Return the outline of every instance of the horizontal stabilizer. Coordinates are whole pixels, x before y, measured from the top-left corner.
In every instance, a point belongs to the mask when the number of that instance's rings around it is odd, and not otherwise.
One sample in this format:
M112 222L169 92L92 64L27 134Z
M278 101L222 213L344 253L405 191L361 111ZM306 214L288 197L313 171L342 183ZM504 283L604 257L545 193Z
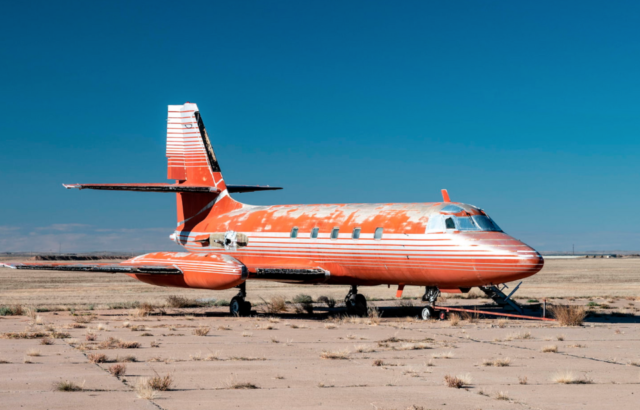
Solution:
M126 183L122 184L62 184L66 189L83 189L106 190L127 191L150 192L161 192L178 193L182 192L201 193L220 193L219 189L211 186L204 186L184 185L165 183ZM282 189L281 187L259 186L235 185L228 185L227 189L229 193L240 193Z
M149 265L143 266L129 266L118 264L73 264L55 263L47 264L17 263L15 264L0 264L0 267L5 267L23 270L45 270L68 271L97 272L134 274L143 275L183 275L182 271L174 266L168 266L164 265L160 266Z
M173 193L182 192L211 193L217 193L219 192L218 188L210 186L176 185L178 184L160 183L131 183L127 184L62 184L65 188L70 189L74 188L79 189L109 190L128 191L151 192L169 192Z
M279 190L284 189L280 187L260 186L235 185L227 185L228 193L242 193L260 191L275 190Z

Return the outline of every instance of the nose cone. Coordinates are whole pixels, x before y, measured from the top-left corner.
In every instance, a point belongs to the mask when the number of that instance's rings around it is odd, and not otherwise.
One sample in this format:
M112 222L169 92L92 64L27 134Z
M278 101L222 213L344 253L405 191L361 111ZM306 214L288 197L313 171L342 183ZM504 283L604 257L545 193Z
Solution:
M487 284L498 284L522 279L533 275L540 271L544 265L544 260L539 252L520 241L503 233L493 233L484 236L479 241L479 248L483 249L486 253L485 258L476 260L476 270L481 281Z

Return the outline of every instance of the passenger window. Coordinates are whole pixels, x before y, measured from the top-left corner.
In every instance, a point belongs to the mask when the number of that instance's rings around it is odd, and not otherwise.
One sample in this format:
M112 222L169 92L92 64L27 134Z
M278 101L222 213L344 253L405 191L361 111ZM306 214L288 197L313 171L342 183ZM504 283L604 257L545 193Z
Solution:
M297 238L298 232L298 227L293 227L295 228L292 228L290 236L292 238Z
M381 227L377 227L374 234L374 239L376 240L380 240L382 238L383 232L383 228Z
M445 222L446 229L456 229L455 224L453 218L450 217L446 219Z
M354 228L352 234L352 239L359 239L361 230L361 228Z
M310 237L312 238L310 239L317 239L319 230L320 229L316 227L312 229Z
M339 234L339 228L337 227L335 228L333 228L330 238L333 239L337 239Z

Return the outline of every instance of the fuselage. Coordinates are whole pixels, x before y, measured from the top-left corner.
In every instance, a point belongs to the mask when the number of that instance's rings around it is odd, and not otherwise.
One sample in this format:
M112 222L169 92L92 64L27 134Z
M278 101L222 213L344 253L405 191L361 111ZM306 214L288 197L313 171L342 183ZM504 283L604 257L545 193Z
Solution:
M344 204L252 206L224 198L230 203L213 206L209 215L196 224L177 230L172 237L188 251L201 254L222 254L232 256L248 268L250 278L260 278L255 273L262 269L276 268L307 269L320 268L329 273L320 280L315 278L306 282L316 282L370 285L390 284L436 286L443 290L464 288L508 282L533 275L543 267L543 259L534 249L506 234L479 208L462 203ZM201 240L217 234L222 238L228 231L246 235L246 243L225 246Z

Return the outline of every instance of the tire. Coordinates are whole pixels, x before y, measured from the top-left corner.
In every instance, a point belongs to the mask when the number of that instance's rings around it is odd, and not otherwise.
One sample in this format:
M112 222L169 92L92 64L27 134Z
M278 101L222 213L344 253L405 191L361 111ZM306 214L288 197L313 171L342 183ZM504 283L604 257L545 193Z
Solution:
M434 309L431 307L429 306L422 309L421 316L422 320L426 320L424 321L430 320L436 317L436 313Z
M252 306L250 302L246 301L244 301L241 306L240 316L250 316Z
M246 303L242 298L236 296L232 298L229 307L231 316L235 317L242 316L243 304Z
M361 294L357 294L352 300L353 300L353 312L356 316L363 317L367 316L368 313L367 308L367 302L365 297Z

